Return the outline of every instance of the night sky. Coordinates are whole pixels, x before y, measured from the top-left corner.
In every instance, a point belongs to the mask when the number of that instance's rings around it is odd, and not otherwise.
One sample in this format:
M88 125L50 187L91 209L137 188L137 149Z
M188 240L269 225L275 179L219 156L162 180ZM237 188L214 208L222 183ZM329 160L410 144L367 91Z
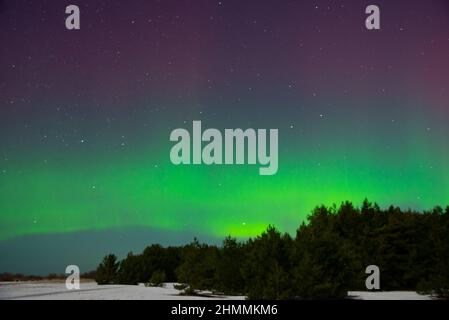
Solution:
M157 1L153 0L96 0L46 1L0 0L0 271L39 273L46 272L63 272L68 262L92 269L106 250L137 250L154 241L170 244L188 241L196 234L203 240L213 241L229 234L239 237L255 236L272 223L282 231L293 232L316 205L338 203L347 199L359 205L365 197L384 207L391 205L420 210L449 204L449 6L448 0L407 1L359 0L274 1L236 0ZM175 166L170 161L170 132L176 128L191 129L193 120L201 120L204 128L279 128L279 170L275 176L259 176L257 166ZM369 31L365 28L365 7L376 3L381 9L381 30ZM81 11L81 30L70 31L65 28L65 6L77 4Z

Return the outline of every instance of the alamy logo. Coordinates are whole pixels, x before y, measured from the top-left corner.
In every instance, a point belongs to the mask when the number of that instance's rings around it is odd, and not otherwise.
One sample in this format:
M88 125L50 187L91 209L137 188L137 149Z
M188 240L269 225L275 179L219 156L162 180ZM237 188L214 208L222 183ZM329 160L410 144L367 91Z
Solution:
M66 14L70 14L69 15L66 19L66 28L69 30L79 30L80 28L80 10L78 6L76 5L70 5L66 7Z
M370 15L366 18L365 24L367 29L370 30L379 30L380 28L380 10L378 6L374 5L371 5L366 8L365 12Z
M366 274L370 274L367 278L365 282L366 288L369 290L379 290L380 288L380 270L378 266L374 265L370 265L366 268L365 272Z
M170 154L171 162L176 165L182 164L187 165L192 164L196 165L203 164L209 165L234 164L240 165L245 164L245 154L246 156L246 163L252 165L258 164L262 166L259 170L259 175L273 175L277 173L278 167L278 129L269 129L269 143L267 140L267 129L247 129L244 131L241 129L224 129L224 139L220 130L210 128L202 132L202 126L201 121L193 121L192 137L187 129L178 128L172 131L170 137L170 141L177 142L172 148Z
M70 265L66 267L65 273L69 275L66 280L66 286L67 290L79 290L80 288L80 270L78 266L74 265Z

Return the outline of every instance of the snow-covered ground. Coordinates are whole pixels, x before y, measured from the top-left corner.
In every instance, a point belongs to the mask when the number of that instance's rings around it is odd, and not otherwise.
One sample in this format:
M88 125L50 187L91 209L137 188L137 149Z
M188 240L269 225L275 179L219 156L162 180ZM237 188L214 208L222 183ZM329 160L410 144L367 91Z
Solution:
M348 292L348 297L352 299L365 300L432 300L432 297L428 295L421 295L415 292L405 291L378 292L372 292L354 291L352 292Z
M64 282L22 282L20 283L0 283L0 299L39 300L196 300L213 299L222 300L226 299L243 300L243 296L183 296L179 295L180 291L175 289L171 283L165 284L163 288L157 287L146 287L142 285L137 286L125 285L98 285L94 282L82 282L80 285L80 290L67 290Z
M9 282L0 283L0 300L5 299L36 300L198 300L211 299L224 300L228 299L235 300L242 300L246 298L242 296L215 296L209 293L203 292L208 296L185 296L179 295L180 291L175 289L172 283L165 284L163 288L159 287L146 287L142 285L137 286L121 285L98 285L94 282L82 282L80 286L80 290L67 290L64 282L50 281L34 282ZM433 299L427 295L420 295L415 292L402 292L398 291L388 292L359 292L356 291L348 293L348 298L352 299L371 300L428 300Z

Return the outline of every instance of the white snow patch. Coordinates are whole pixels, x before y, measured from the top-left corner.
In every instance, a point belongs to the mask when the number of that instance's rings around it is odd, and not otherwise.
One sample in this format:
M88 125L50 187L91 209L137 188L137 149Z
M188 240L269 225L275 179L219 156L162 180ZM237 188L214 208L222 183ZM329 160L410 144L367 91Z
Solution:
M354 291L349 291L348 294L348 298L352 299L363 300L432 300L432 297L429 295L421 295L415 292L409 291L394 291L376 292Z
M244 300L245 296L227 296L215 295L206 291L200 292L200 294L208 296L184 296L180 295L180 291L174 288L175 283L165 283L163 287L145 287L142 283L137 286L127 285L98 285L94 282L82 282L80 285L80 290L67 290L64 282L50 281L34 281L30 282L0 282L0 300L8 299L27 300ZM421 295L415 292L402 291L378 292L352 291L348 292L348 299L369 300L430 300L433 298L429 295Z
M161 287L146 287L142 285L135 286L129 285L98 285L94 282L82 282L80 285L80 290L67 290L64 282L5 282L0 284L0 300L10 299L19 300L206 300L242 300L246 298L242 296L212 296L208 297L198 296L185 296L179 295L180 291L175 289L173 283L168 283Z

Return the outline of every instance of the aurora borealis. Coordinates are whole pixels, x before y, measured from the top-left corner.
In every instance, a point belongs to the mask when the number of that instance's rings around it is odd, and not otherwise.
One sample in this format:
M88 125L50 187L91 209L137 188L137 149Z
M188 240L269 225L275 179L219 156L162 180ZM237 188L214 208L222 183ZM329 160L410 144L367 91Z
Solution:
M173 234L188 232L213 238L231 235L241 237L255 236L271 223L283 231L293 232L316 205L337 203L348 200L358 204L366 197L384 207L391 204L420 210L449 204L449 7L447 0L409 1L333 1L327 0L305 1L187 1L101 0L46 1L2 0L0 4L0 254L0 272L19 261L2 243L48 235L58 236L81 232L104 232L138 227ZM170 132L176 128L189 128L195 119L212 128L279 128L279 169L275 176L258 176L255 166L174 166L170 161ZM81 10L81 30L69 31L64 27L65 5L78 4ZM373 3L381 7L381 31L367 31L364 24L366 6ZM103 253L93 242L89 249L100 257ZM24 256L30 250L26 244L20 247ZM93 266L97 261L82 261L87 265Z

